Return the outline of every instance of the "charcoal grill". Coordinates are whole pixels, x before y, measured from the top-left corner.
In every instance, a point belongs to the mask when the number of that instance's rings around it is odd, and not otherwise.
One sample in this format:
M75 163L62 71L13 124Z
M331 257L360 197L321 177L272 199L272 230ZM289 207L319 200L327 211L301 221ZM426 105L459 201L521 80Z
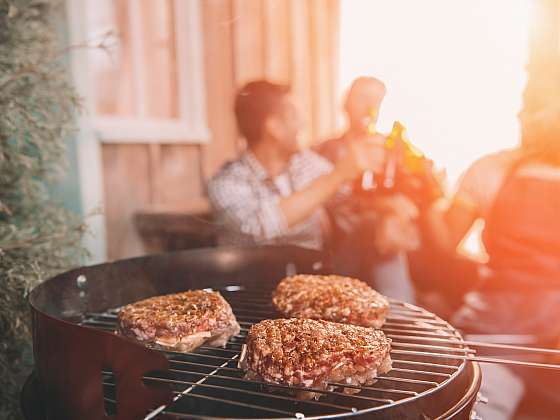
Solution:
M392 349L393 369L370 386L362 387L360 393L349 395L338 389L331 391L316 391L323 395L318 401L300 401L281 391L288 386L266 384L243 378L243 373L237 366L241 348L249 327L260 320L277 316L271 305L271 291L283 276L298 273L329 273L330 269L321 253L292 247L264 247L252 249L220 248L180 252L139 258L73 270L50 279L31 292L30 301L33 317L34 350L37 371L29 378L22 395L24 413L29 420L63 419L218 418L332 418L354 417L388 419L448 418L469 419L482 379L478 365L469 359L473 352L451 325L426 310L393 299L384 330L393 341ZM202 347L188 354L149 349L114 334L117 309L127 303L155 295L178 292L190 288L210 288L220 291L230 303L242 328L241 333L230 340L225 348Z

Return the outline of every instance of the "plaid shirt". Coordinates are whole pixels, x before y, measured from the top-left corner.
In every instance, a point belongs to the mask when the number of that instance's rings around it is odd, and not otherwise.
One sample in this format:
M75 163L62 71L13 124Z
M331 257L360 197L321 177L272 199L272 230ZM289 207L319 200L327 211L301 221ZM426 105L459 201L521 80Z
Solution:
M209 198L220 227L219 232L219 244L245 246L251 245L289 244L321 250L323 243L321 220L321 208L319 208L306 220L292 227L288 227L279 205L280 199L304 188L317 178L331 171L333 166L325 159L311 151L307 150L294 155L289 162L285 171L272 179L253 154L248 150L239 159L228 163L211 179L208 186Z

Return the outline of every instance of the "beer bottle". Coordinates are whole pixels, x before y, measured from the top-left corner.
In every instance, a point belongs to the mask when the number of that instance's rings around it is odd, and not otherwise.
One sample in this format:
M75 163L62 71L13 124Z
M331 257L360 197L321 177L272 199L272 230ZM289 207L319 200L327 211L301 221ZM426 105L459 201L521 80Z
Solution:
M405 126L400 121L395 121L391 130L384 143L386 154L385 164L381 174L375 176L372 171L367 171L362 175L359 185L355 187L356 192L363 196L373 194L390 194L398 192L406 195L418 205L422 207L442 196L443 192L440 185L433 172L432 162L408 139ZM368 118L364 120L364 127L368 135L373 135L377 132L375 126L377 114L376 110L372 110Z

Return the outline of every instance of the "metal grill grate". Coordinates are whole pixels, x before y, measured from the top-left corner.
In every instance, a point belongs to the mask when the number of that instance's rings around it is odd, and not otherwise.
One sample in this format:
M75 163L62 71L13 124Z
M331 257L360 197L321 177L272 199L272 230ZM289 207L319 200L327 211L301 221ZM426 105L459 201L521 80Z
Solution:
M230 303L241 327L240 334L230 339L225 348L201 347L190 353L164 352L170 360L170 368L168 372L153 373L145 376L145 383L167 383L173 387L176 400L162 412L182 418L226 417L231 418L325 418L351 415L365 409L377 410L423 397L449 382L465 368L466 359L475 352L468 348L457 331L447 323L426 310L395 300L391 300L391 308L383 330L392 341L393 370L379 377L375 385L364 387L344 385L346 387L359 388L361 393L349 395L339 391L313 390L324 395L317 401L303 401L282 393L269 392L274 388L281 391L289 386L267 384L243 378L244 372L236 366L245 337L251 325L263 319L276 317L270 298L271 290L245 290L238 285L219 289L225 299ZM109 331L115 331L117 309L101 313L89 313L80 324ZM111 371L103 371L103 383L108 414L115 413L115 382Z

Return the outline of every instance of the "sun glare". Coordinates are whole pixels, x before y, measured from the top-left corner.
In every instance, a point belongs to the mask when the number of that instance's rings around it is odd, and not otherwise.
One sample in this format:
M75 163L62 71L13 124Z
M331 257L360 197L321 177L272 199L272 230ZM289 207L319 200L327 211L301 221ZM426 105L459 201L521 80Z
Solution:
M353 78L360 75L373 75L383 80L387 85L388 91L380 116L379 128L388 131L394 120L401 120L407 127L411 140L448 173L449 181L452 185L472 161L484 154L515 145L519 138L516 116L521 106L522 93L526 80L525 68L528 54L528 31L531 0L344 0L341 5L341 24L339 84L341 97Z

